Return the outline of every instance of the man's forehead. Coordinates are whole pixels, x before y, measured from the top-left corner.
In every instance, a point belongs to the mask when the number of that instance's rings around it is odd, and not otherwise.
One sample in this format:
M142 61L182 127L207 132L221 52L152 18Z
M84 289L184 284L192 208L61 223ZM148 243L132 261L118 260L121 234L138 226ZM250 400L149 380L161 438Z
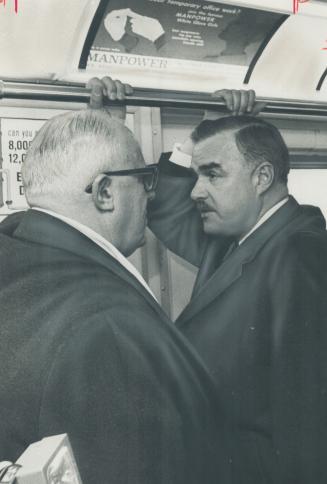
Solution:
M138 155L140 156L135 156L135 158L131 159L133 160L128 162L131 164L131 168L142 168L146 166L146 163L142 154Z
M231 144L235 145L235 131L229 130L227 130L220 132L202 140L195 144L195 150L201 151L205 151L209 149L214 149L218 147L221 149L226 145L230 145Z
M140 147L137 141L133 138L129 132L125 131L121 131L121 135L116 141L115 152L114 169L118 170L121 169L131 169L143 167L145 164L144 158Z
M195 144L193 151L192 162L196 163L196 164L204 162L209 159L216 159L225 158L227 154L234 153L238 152L238 150L235 139L234 131L223 131L203 140Z
M142 167L145 165L145 161L140 147L136 141L134 141L131 145L127 147L126 154L126 161L129 166L129 168L137 168Z

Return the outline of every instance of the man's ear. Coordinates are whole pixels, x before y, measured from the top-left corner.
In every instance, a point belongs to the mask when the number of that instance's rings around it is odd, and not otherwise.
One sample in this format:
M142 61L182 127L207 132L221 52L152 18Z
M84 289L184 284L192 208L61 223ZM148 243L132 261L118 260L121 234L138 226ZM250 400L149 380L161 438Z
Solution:
M93 201L95 205L99 210L104 211L114 211L114 199L112 191L112 184L111 186L112 181L109 176L103 174L99 174L95 179L92 186L92 195Z
M266 192L270 188L274 181L275 174L274 172L274 168L272 164L268 162L263 162L256 168L254 174L253 174L255 181L257 192L258 194L262 194Z

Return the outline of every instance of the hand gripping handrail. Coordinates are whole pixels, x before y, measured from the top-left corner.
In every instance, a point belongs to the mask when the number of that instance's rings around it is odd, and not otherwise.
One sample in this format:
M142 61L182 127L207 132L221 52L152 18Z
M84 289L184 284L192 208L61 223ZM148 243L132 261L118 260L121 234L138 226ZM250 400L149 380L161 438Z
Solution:
M91 90L86 88L84 84L76 83L54 82L27 82L9 81L0 81L0 98L7 99L37 100L69 102L82 102L86 103L89 102ZM227 112L224 101L213 97L208 93L160 90L153 89L135 88L133 95L129 96L123 101L108 101L108 104L125 104L135 106L168 107L194 108L214 110L222 112ZM314 116L323 117L327 117L327 102L309 102L298 100L287 100L276 98L265 98L259 97L258 101L266 103L263 113L278 117L284 115L300 117Z

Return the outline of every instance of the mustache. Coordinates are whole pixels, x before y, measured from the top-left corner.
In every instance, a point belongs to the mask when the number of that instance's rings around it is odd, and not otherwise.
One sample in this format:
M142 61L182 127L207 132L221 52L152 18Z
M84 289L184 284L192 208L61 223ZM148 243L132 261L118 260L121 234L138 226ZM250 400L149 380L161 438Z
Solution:
M199 211L202 212L206 212L213 211L212 207L211 207L204 202L202 201L198 201L200 202L196 202L196 206Z

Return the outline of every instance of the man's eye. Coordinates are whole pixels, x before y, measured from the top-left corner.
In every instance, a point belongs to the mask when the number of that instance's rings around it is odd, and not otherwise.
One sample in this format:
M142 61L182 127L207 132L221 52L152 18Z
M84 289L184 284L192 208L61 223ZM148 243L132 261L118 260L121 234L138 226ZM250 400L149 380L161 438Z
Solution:
M210 181L212 181L220 177L220 175L215 171L212 171L208 172L208 177Z

